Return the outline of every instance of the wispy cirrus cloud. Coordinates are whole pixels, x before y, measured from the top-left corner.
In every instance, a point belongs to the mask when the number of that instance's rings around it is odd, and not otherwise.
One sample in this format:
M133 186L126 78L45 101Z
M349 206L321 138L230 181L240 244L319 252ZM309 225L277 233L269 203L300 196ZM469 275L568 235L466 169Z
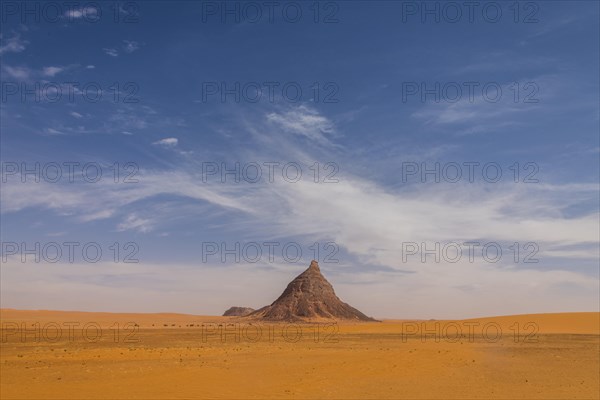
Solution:
M416 185L392 190L348 171L344 172L337 183L317 184L309 180L293 183L283 182L254 186L252 191L234 182L208 185L198 177L184 171L200 169L182 162L182 170L164 173L146 171L142 184L110 188L99 185L94 186L108 191L115 204L127 204L163 193L178 194L189 198L208 199L216 205L244 210L251 215L260 215L270 229L280 229L279 234L310 235L333 235L337 241L363 256L380 257L371 249L380 248L389 238L389 250L393 250L393 243L399 239L416 241L482 238L501 240L524 240L534 238L550 243L574 244L598 241L597 217L595 213L571 217L565 211L597 194L597 184L538 184L532 185L498 184L491 185L467 183L463 185L452 184ZM267 159L281 158L300 159L309 165L317 161L310 153L296 149L292 141L279 141L267 146L261 141L261 155ZM16 211L30 206L46 204L50 209L60 209L58 203L42 201L43 196L19 195L11 190L22 190L8 185L3 210ZM89 187L85 193L75 185L64 194L73 201L65 201L63 205L73 204L76 208L89 203L98 205L98 209L116 209ZM155 141L153 145L170 148L178 145L178 139L173 136ZM275 203L265 209L266 199L272 199ZM276 129L267 123L260 130ZM389 259L382 263L391 264L396 255ZM252 156L239 154L242 160ZM64 188L56 188L57 197ZM99 200L94 202L88 195Z
M174 147L178 145L178 139L173 137L171 137L167 138L161 139L152 143L154 145L170 148L170 147Z
M112 57L117 57L119 54L117 49L113 48L103 48L104 53Z
M2 68L5 73L12 78L21 81L29 80L34 72L30 68L24 67L4 65Z
M286 131L309 139L323 145L331 145L330 139L335 133L334 123L314 109L304 105L301 106L279 112L271 112L266 115L267 121L278 127Z
M54 128L48 127L44 129L44 133L47 135L63 135L68 134L65 132Z
M527 124L532 112L545 111L540 105L541 97L546 102L552 98L554 92L548 89L556 86L556 77L546 76L533 79L525 79L521 82L501 84L497 82L478 82L474 89L469 89L462 87L456 100L441 99L441 101L428 101L417 111L412 114L413 118L422 121L425 125L442 126L451 126L457 134L467 134L483 132ZM541 88L545 88L544 92L540 94Z
M1 200L2 212L16 212L29 208L38 208L54 211L62 215L71 215L84 221L108 218L118 214L118 211L131 204L163 194L169 194L208 202L217 206L250 212L251 208L244 205L242 199L227 195L232 189L217 185L205 185L200 177L188 173L140 171L140 182L131 184L117 185L108 181L100 181L92 185L76 184L59 185L42 182L7 182L3 188ZM35 197L42 193L46 194L40 197Z
M575 269L572 264L589 263L598 259L599 217L597 211L582 211L573 216L570 209L598 195L597 184L459 184L415 185L392 189L347 170L341 170L338 183L316 183L309 179L293 183L280 180L271 183L261 182L250 186L232 181L204 181L194 160L183 160L172 172L141 170L138 184L117 185L104 181L93 185L63 185L10 182L2 187L2 212L11 213L33 208L49 210L81 223L97 220L105 220L113 223L117 231L130 231L146 235L157 232L176 218L191 220L211 213L200 212L198 207L209 205L213 211L234 212L237 226L252 226L252 236L275 238L310 238L311 243L333 241L350 256L342 265L325 265L337 281L336 288L342 296L361 304L366 312L383 316L398 316L399 311L380 304L403 304L408 302L419 305L404 311L403 316L459 317L529 311L588 310L597 293L598 278L591 273ZM435 243L475 241L482 242L519 243L536 242L540 248L541 264L515 264L508 256L499 264L486 263L479 254L473 262L462 261L454 264L415 261L411 263L402 262L402 242L424 243L431 249ZM312 142L322 149L318 156L311 148L298 148L297 140L308 136L294 132L290 135L277 135L282 125L268 112L251 122L253 130L278 140L265 142L258 135L256 152L233 154L240 161L284 159L301 160L308 165L323 159L352 159L329 145L323 145L321 139L311 136ZM305 108L276 113L282 118L296 121ZM369 297L353 281L370 282L377 295ZM331 123L329 119L313 110L310 114L314 121ZM177 142L165 138L153 143L158 146L173 147ZM497 297L511 291L510 301L499 303ZM440 311L439 302L443 299L453 306ZM164 198L177 199L176 206L166 206ZM567 293L568 301L556 294L557 289Z
M139 42L130 40L122 40L121 50L125 53L130 54L140 49L141 45ZM112 57L119 57L119 50L115 47L108 47L103 49L104 53Z

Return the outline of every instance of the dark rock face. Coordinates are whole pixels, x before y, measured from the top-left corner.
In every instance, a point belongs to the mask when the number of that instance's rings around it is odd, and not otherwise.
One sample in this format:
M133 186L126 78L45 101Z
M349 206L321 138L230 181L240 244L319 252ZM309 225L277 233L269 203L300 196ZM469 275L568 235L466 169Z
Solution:
M273 321L299 321L313 319L337 319L367 321L376 321L340 300L336 295L332 286L321 273L317 261L312 261L308 269L291 281L281 296L270 305L262 308L248 316Z
M235 306L230 308L222 315L225 316L245 316L255 311L253 308L245 307L237 307Z

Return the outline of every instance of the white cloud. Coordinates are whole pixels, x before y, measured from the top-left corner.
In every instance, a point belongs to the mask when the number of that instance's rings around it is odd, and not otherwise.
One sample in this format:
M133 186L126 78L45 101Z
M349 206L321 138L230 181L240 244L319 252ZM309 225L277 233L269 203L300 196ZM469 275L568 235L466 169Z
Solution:
M404 242L428 243L439 242L443 243L476 240L523 243L535 240L543 247L559 244L594 243L599 241L598 213L592 213L573 218L564 217L562 211L577 202L577 192L569 192L573 202L566 199L561 187L548 188L532 185L525 189L509 185L498 185L491 189L484 185L470 184L458 185L448 184L425 185L420 188L406 189L399 193L390 192L370 182L350 176L343 176L338 183L316 185L311 182L301 181L294 184L282 184L277 190L277 201L285 200L286 207L271 208L274 227L280 226L283 234L323 235L330 238L361 258L377 264L395 268L403 268L399 262L402 258L400 244ZM590 186L581 190L586 194L593 194L598 189Z
M131 53L139 49L140 48L140 44L138 42L134 41L124 40L123 43L123 50L127 53Z
M201 200L228 209L234 209L250 213L254 212L243 203L243 196L229 196L230 189L221 185L208 185L196 176L185 173L175 172L160 172L139 171L139 182L130 184L116 185L108 180L101 180L92 185L86 184L72 184L60 185L43 182L29 181L25 183L9 181L4 185L0 197L2 213L15 212L29 208L49 209L63 215L71 215L85 221L108 218L114 216L117 211L142 200L150 199L155 196L163 194L171 194L190 199Z
M118 55L118 51L116 49L112 48L103 48L104 53L112 57L117 57Z
M2 36L0 36L0 55L11 52L18 53L24 51L26 46L29 42L22 40L19 34L15 34L14 36L8 39L4 40Z
M138 184L125 185L96 184L85 189L77 185L59 187L55 185L6 183L2 199L3 212L13 212L29 207L49 208L75 215L92 213L101 217L110 217L119 207L161 194L168 193L210 202L221 207L242 210L250 217L259 216L261 223L255 230L267 229L270 234L279 236L308 235L316 240L329 238L363 260L380 265L402 269L400 242L439 242L479 240L506 242L538 242L542 248L562 254L559 246L595 243L599 241L598 213L590 213L575 217L566 217L562 213L598 190L596 185L560 186L497 184L493 188L475 184L439 184L405 189L398 193L387 190L371 182L349 175L340 176L340 183L318 184L309 179L293 183L281 181L254 187L251 192L245 185L228 184L208 185L199 178L184 172L167 173L144 173Z
M69 66L50 66L44 67L40 70L36 69L32 69L26 66L14 66L4 65L2 67L3 71L9 76L15 79L25 81L32 79L36 79L45 82L45 77L53 77L69 69L74 67L73 65Z
M69 113L71 114L70 115L76 118L83 118L83 115L77 112L73 111Z
M328 136L332 136L335 132L333 123L327 118L323 116L313 109L306 106L299 106L299 107L279 113L274 112L267 114L267 120L285 131L305 137L321 144L330 144Z
M152 143L153 145L157 145L165 147L173 147L178 145L178 139L176 138L166 138L159 140Z
M66 133L53 128L47 128L44 130L46 134L51 135L63 135Z
M3 65L3 70L11 77L18 80L28 80L33 72L28 68L26 67L13 67L6 65L4 67Z
M141 218L134 214L129 214L125 220L117 226L118 231L134 230L142 233L146 233L150 232L153 228L153 222L149 219Z
M98 16L98 9L94 7L79 7L81 8L72 9L65 12L64 16L70 19L80 19L85 17L86 19L95 20Z
M88 65L87 64L86 69L95 69L95 66L93 65Z
M65 70L65 68L64 67L60 67L50 66L48 67L44 67L42 71L42 75L46 76L53 77L57 74Z

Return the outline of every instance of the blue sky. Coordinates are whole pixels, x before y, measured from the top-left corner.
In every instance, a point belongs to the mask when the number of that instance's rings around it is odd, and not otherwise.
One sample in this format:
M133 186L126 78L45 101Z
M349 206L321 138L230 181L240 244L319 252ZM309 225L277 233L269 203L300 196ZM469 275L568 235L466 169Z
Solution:
M111 3L60 5L57 19L41 8L22 16L21 2L2 10L1 69L2 242L46 245L51 242L97 242L106 254L116 241L122 249L117 263L108 256L93 264L81 259L36 263L12 253L2 261L2 307L218 314L231 305L258 307L273 301L291 278L307 267L312 257L311 244L319 243L323 259L325 243L335 242L338 263L318 261L343 300L376 317L437 318L536 312L599 310L599 53L598 2L521 1L517 17L511 2L482 2L469 22L467 8L455 24L444 2L387 2L347 1L318 3L318 23L313 2L280 3L303 14L294 24L276 8L271 22L265 8L259 22L211 13L221 2L168 2L150 1L115 9ZM276 251L274 260L238 263L212 256L203 262L203 243L270 242L301 244L303 256L293 263ZM506 253L495 264L476 254L474 261L438 262L413 256L403 260L404 244L464 243L470 241L499 243ZM76 166L74 182L39 180L6 171L13 167L60 164L72 162L102 166L103 176L97 183L85 182ZM433 168L437 162L441 168L474 163L474 181L406 177L407 167ZM207 174L214 165L262 165L263 178L254 183ZM281 166L290 163L300 166L304 175L297 183L281 177ZM503 175L496 183L483 178L482 165L500 166ZM137 263L122 263L125 243L135 242ZM523 263L526 243L538 245L537 263ZM268 162L277 162L273 183L265 179ZM522 249L516 263L507 247L516 241ZM124 175L135 170L136 183L123 183ZM420 13L426 7L439 8L441 16ZM117 184L112 180L115 162L121 175ZM489 19L498 8L503 12L496 23ZM314 163L319 163L319 182L314 183ZM93 102L94 88L101 88L102 98ZM230 10L243 9L246 3L231 3ZM323 182L330 172L337 182ZM221 98L221 86L231 91ZM59 87L61 100L52 101ZM539 182L523 182L528 175Z

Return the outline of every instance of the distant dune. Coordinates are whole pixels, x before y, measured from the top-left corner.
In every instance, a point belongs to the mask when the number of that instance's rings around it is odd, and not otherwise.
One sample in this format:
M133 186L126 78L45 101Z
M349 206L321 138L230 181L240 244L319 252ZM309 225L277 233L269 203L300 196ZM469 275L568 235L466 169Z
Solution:
M452 322L452 321L464 323L475 322L484 325L490 323L500 324L503 331L509 331L511 326L517 323L522 327L531 322L537 324L540 334L552 334L557 333L566 334L570 333L575 334L600 334L600 313L596 312L570 312L568 313L548 313L495 316L457 320L411 320L421 323L433 324L436 322ZM410 320L393 320L389 319L383 321L389 324L398 323L405 323Z
M510 316L492 316L488 317L458 320L419 320L383 319L384 328L371 327L367 324L363 324L342 319L336 322L341 325L348 325L360 331L378 331L395 330L398 325L413 323L419 324L424 323L431 327L436 323L444 323L457 322L462 324L471 322L475 322L482 326L488 323L500 324L503 331L509 331L511 326L517 322L521 327L531 322L537 324L539 334L570 334L600 334L600 312L572 312L570 313L555 313L525 314ZM132 322L136 323L141 327L162 327L165 323L169 325L173 324L185 326L192 323L197 324L212 322L232 322L231 317L169 313L115 313L47 310L19 310L6 308L0 310L0 321L5 322L12 321L39 322L92 321L104 326L109 326L117 322L123 323ZM240 318L239 322L251 322Z
M115 323L125 323L132 322L136 323L141 327L161 327L165 323L178 325L183 324L209 322L229 321L231 318L220 316L206 316L176 313L119 313L97 312L68 311L46 310L30 310L0 309L0 321L5 322L9 321L56 322L74 321L95 322L102 326L109 326Z

